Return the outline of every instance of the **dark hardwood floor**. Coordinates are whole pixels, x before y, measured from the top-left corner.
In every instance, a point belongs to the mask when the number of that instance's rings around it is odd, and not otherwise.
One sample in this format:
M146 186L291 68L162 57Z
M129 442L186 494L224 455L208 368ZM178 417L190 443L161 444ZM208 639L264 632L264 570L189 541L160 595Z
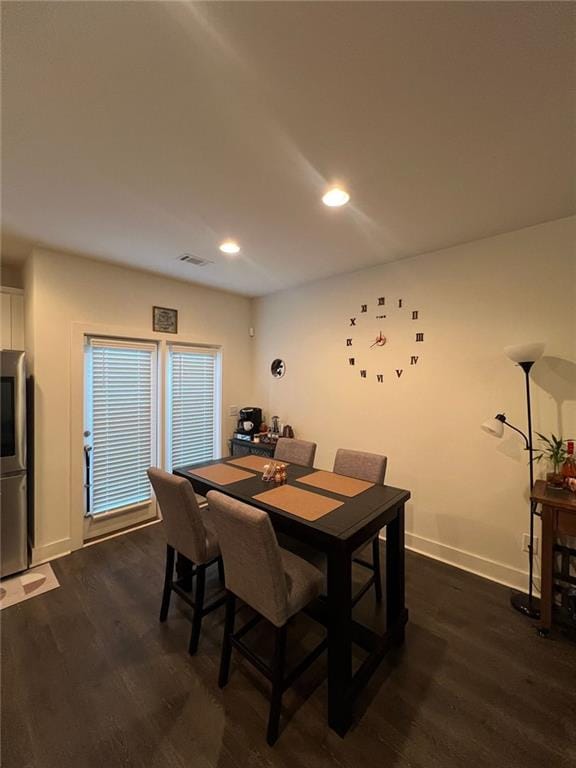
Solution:
M412 553L407 556L407 599L410 615L405 648L380 667L362 699L356 724L342 740L326 726L325 660L318 661L286 695L281 737L273 749L265 744L266 684L251 667L234 655L230 683L223 692L216 685L223 616L223 609L206 618L197 657L186 654L190 628L184 605L174 596L167 624L158 624L162 580L164 547L161 528L156 525L92 546L53 563L62 588L2 611L2 765L6 768L176 767L221 768L301 768L378 766L400 768L567 768L576 766L576 646L557 633L549 640L539 639L530 622L509 609L507 589ZM295 657L317 638L318 628L303 616L289 633L289 646ZM357 607L367 615L374 609L371 593Z

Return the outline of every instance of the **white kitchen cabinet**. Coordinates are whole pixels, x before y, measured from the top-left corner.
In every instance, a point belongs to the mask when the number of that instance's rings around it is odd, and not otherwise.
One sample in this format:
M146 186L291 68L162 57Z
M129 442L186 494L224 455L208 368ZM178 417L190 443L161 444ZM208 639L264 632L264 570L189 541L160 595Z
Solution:
M24 300L23 291L20 289L2 287L0 290L0 346L4 349L11 349L24 350Z

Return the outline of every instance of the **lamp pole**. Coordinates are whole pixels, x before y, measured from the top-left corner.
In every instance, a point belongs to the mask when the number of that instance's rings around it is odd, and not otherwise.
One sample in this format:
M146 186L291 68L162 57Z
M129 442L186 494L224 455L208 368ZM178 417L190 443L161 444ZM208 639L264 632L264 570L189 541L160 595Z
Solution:
M527 409L528 437L529 462L530 480L530 491L532 491L534 483L533 470L533 449L532 426L531 405L530 382L530 378L529 374L534 362L523 362L519 363L525 374Z
M528 552L529 556L529 587L527 597L524 593L516 592L511 597L511 606L523 614L534 619L540 619L540 610L533 597L533 571L534 549L534 506L530 499L530 526ZM531 495L534 483L533 460L533 448L530 381L530 372L535 361L522 361L517 364L523 369L525 375L528 433L526 439L529 456L529 465L530 493Z

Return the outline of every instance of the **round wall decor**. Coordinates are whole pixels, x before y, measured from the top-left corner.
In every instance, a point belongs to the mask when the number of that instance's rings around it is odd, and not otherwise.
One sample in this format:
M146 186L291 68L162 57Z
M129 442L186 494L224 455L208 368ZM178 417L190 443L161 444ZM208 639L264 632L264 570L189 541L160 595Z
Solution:
M273 377L278 378L283 377L286 371L286 366L284 361L278 358L273 360L270 367L271 373Z

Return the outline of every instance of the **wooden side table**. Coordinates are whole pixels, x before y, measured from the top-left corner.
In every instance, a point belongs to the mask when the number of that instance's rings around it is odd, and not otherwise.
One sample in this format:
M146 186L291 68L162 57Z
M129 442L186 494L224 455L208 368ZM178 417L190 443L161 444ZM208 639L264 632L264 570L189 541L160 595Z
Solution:
M276 445L275 443L267 443L261 442L257 443L250 441L234 438L229 439L230 452L231 456L238 457L248 455L258 455L266 457L273 457Z
M552 623L552 615L554 600L554 563L555 541L558 535L576 536L576 495L566 490L556 490L547 487L545 481L539 480L534 485L531 497L532 502L541 506L542 531L541 573L541 613L539 630L542 635L547 635L550 631Z

